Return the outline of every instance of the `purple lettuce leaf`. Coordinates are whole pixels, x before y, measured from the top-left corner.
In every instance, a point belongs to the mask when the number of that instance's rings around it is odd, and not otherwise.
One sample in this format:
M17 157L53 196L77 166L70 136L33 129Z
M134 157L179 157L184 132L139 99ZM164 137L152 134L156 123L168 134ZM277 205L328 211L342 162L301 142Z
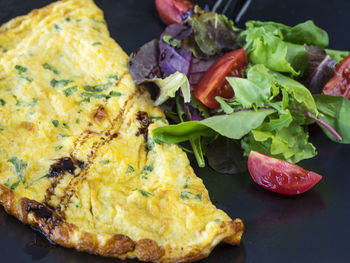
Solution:
M219 57L215 56L207 60L198 59L194 58L193 59L191 64L190 73L188 76L189 80L190 83L192 88L196 85L201 77Z
M312 93L317 94L321 93L323 88L328 81L333 77L335 73L335 69L336 61L329 56L323 48L315 46L306 46L305 47L307 59L309 64L309 75L306 81L306 85Z
M189 74L192 58L192 52L185 50L181 48L181 41L187 37L192 33L191 28L178 24L173 24L168 26L162 34L159 41L159 51L160 49L159 64L160 68L163 73L163 78L167 77L172 74L178 71L187 75Z
M144 83L151 79L158 78L162 77L162 73L158 63L159 53L158 40L152 40L141 47L135 51L130 55L129 66L130 73L134 81L138 84Z

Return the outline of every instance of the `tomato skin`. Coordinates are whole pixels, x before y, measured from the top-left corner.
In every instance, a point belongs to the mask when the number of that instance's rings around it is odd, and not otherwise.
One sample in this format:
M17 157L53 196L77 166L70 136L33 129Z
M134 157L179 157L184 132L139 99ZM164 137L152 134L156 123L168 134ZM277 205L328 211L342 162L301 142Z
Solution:
M214 109L219 108L220 104L215 100L215 97L218 96L225 98L231 98L234 96L234 92L232 88L228 83L226 79L229 76L242 77L242 70L247 64L247 59L246 54L243 48L236 50L232 51L226 54L217 60L202 76L197 84L194 89L194 95L205 105L210 108Z
M349 54L336 68L336 72L337 72L331 80L329 80L323 89L322 93L325 94L336 96L343 96L347 98L348 99L350 99L350 56Z
M156 0L155 2L158 13L162 20L168 25L176 23L183 24L183 16L189 9L194 8L194 4L190 1L186 0Z
M308 171L297 165L265 155L259 152L251 151L248 158L248 169L253 179L256 183L264 188L277 193L289 195L294 195L303 193L312 188L315 184L321 180L322 176L311 171Z

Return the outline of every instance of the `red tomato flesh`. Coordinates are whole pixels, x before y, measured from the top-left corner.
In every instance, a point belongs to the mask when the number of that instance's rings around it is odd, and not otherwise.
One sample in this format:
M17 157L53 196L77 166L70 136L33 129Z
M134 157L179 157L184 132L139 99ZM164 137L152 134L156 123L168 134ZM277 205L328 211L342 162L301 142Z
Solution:
M226 79L226 77L233 76L238 77L242 77L242 70L247 64L247 59L246 54L243 48L235 50L226 54L222 57L217 60L202 76L197 84L194 89L194 95L205 105L210 108L219 108L220 104L215 100L215 97L218 96L229 99L233 97L234 93L233 89L229 84Z
M194 5L191 1L185 0L157 0L155 1L157 10L162 20L168 25L176 23L183 24L183 15L190 9L194 7Z
M312 188L315 184L321 180L322 176L311 171L308 171L297 165L259 153L260 152L251 151L248 158L248 169L253 179L256 183L264 188L277 193L289 195L294 195L303 193Z
M348 99L350 99L350 56L349 54L336 68L336 72L337 72L332 79L328 81L328 82L325 86L322 93L325 94L336 96L343 96L347 98Z

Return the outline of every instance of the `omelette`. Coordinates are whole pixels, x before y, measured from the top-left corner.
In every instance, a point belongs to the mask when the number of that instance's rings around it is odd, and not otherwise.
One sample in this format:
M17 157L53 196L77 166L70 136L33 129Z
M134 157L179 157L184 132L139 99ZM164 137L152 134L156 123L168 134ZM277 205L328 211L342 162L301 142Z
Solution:
M0 202L8 213L39 230L50 240L63 246L94 254L122 259L131 258L154 262L192 262L208 256L212 249L221 241L235 245L239 244L244 229L241 219L232 219L224 212L213 205L201 179L195 176L185 153L176 144L156 144L152 138L152 129L167 124L163 111L154 107L146 89L134 83L128 71L128 57L110 36L101 10L90 0L63 0L16 18L0 27Z

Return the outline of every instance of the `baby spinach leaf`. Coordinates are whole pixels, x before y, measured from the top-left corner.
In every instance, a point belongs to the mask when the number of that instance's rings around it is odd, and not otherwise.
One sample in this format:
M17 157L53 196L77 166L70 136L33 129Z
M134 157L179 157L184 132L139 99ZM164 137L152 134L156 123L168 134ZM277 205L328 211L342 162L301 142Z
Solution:
M350 113L350 101L345 98L341 96L334 96L318 94L314 96L316 103L318 109L321 114L317 116L329 125L339 133L343 140L339 141L335 140L334 137L324 126L320 125L320 126L328 137L333 141L346 144L350 144L350 123L349 119Z
M271 109L254 111L250 110L237 112L227 115L214 116L200 121L191 121L185 122L175 125L164 126L155 128L152 133L153 137L156 142L175 143L182 142L191 139L197 138L201 136L210 137L215 136L216 133L232 139L239 139L250 132L253 129L259 127L266 117L276 111Z

